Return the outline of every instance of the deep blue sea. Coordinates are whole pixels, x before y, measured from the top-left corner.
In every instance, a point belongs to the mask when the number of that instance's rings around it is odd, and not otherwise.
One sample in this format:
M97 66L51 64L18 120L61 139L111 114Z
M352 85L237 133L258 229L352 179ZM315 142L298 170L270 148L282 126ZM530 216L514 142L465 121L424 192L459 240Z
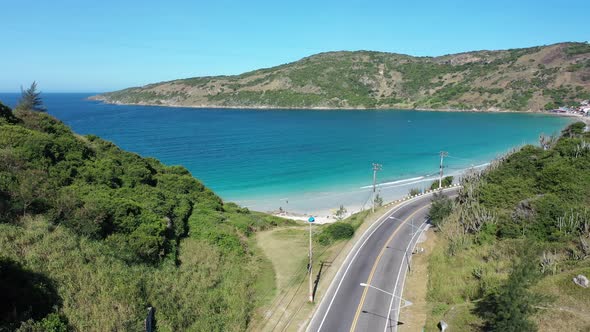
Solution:
M57 94L45 93L43 97L49 113L64 121L80 134L94 134L112 141L124 149L159 159L167 164L182 165L222 197L259 210L286 209L301 212L326 211L339 205L360 206L367 201L372 180L371 163L376 162L384 166L378 174L378 182L385 184L380 188L385 199L393 199L411 187L428 185L439 166L439 150L448 151L449 157L445 159L445 172L452 174L469 167L481 165L517 146L527 143L537 144L539 134L557 134L571 119L540 114L484 113L457 113L389 110L369 111L206 109L110 105L85 99L92 94ZM12 107L18 101L19 94L0 94L0 100Z

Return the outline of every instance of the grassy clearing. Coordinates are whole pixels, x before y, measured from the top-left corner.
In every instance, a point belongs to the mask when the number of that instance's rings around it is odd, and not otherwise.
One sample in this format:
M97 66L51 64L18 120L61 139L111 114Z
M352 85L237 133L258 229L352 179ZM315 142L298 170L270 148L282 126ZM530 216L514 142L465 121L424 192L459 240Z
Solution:
M428 261L428 273L429 277L427 299L429 303L429 312L425 327L425 331L439 331L437 324L442 320L448 323L450 327L460 327L468 331L477 331L481 322L472 312L474 305L472 301L477 301L480 294L480 286L474 274L483 268L482 258L490 248L479 248L470 252L462 252L460 256L449 256L446 250L448 242L438 234L438 240ZM493 264L486 268L497 271L499 265Z
M434 251L428 259L428 293L429 311L425 331L438 331L437 325L440 320L444 320L451 327L459 327L468 331L480 331L483 321L474 312L475 304L488 294L501 286L509 272L518 247L522 245L519 240L506 240L486 245L474 246L457 252L452 256L448 254L449 243L439 232ZM590 290L574 285L572 278L579 274L590 275L590 262L582 261L572 266L562 267L563 271L557 274L545 276L532 290L537 293L551 296L552 302L548 307L544 307L533 319L539 326L540 330L586 331L590 326Z
M314 262L313 270L314 272L314 283L317 278L321 262L325 263L322 269L321 277L318 284L315 296L315 303L308 302L308 281L304 277L304 283L292 305L295 309L293 314L281 329L285 331L299 331L306 326L308 320L315 307L321 300L340 265L334 262L343 255L343 249L346 245L348 241L339 241L327 247L317 256L318 260Z
M305 271L302 271L306 265L308 257L308 232L306 227L295 227L291 228L285 228L262 232L257 235L257 244L261 247L265 254L271 261L275 271L276 277L276 286L280 289L284 289L289 283L294 276L303 275Z
M273 298L276 291L276 279L275 270L272 262L257 243L256 238L253 237L249 239L249 246L253 253L255 264L258 268L255 281L253 288L254 295L253 297L256 301L254 307L259 308L270 302Z
M579 274L590 276L590 266L571 269L572 270L547 277L536 286L535 290L552 296L555 300L547 309L541 311L535 318L538 322L540 330L579 331L590 331L590 288L583 289L572 282L572 278Z
M510 270L515 243L504 241L491 245L470 248L452 256L447 255L448 242L443 239L439 239L428 262L429 277L428 292L429 311L425 331L439 331L437 325L440 320L447 322L451 328L458 327L466 331L481 331L482 320L474 312L475 305L485 294L500 286ZM584 289L572 283L572 278L579 274L590 275L590 263L582 262L584 266L574 267L557 274L544 277L532 290L537 293L549 295L553 301L533 317L540 330L549 331L590 331L590 289Z
M307 272L308 252L308 227L304 226L281 228L259 233L256 238L258 246L272 264L275 277L272 284L264 285L267 301L260 307L255 316L255 320L250 328L251 331L292 330L298 330L298 324L305 320L305 316L314 305L308 303L308 276ZM327 246L314 242L314 264L313 269L314 281L321 267L323 275L328 267L324 264L322 268L321 263L329 261L338 254L338 250L345 242L340 240Z

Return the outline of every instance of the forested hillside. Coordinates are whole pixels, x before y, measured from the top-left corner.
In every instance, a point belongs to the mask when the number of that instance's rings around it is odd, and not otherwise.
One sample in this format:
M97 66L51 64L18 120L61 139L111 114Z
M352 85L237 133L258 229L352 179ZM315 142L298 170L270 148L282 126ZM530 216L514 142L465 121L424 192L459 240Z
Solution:
M561 43L546 46L494 51L477 51L434 57L418 57L392 53L364 51L347 51L320 53L291 63L232 76L214 76L183 79L146 85L98 95L92 98L110 103L206 107L307 108L419 108L436 109L536 111L574 105L585 99L590 99L590 45L586 43Z
M451 327L460 327L464 330L509 331L557 330L568 331L590 330L590 289L575 285L573 278L580 274L590 277L590 133L584 123L578 122L565 129L560 138L542 138L540 146L526 146L498 161L482 174L474 174L463 180L463 188L456 202L446 202L439 197L430 213L442 239L430 259L429 300L433 306L428 327L434 332L439 319L448 321Z
M23 331L140 331L149 306L155 307L158 331L242 331L246 329L254 309L269 291L260 285L274 285L272 267L257 251L249 237L253 232L283 223L282 219L252 212L231 203L227 204L198 181L184 168L164 166L158 161L121 150L113 144L97 137L76 135L64 124L45 113L23 110L13 111L0 103L0 295L0 331L19 329Z

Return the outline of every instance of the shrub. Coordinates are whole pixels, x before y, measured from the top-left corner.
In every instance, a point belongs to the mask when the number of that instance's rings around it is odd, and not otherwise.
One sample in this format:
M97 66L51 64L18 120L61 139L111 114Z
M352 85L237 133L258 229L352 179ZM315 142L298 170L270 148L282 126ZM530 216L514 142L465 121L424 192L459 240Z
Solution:
M415 196L421 193L421 190L418 188L411 188L408 193L409 196Z
M18 120L14 115L11 109L5 105L0 102L0 125L1 125L3 121L9 124L13 124L17 122L18 122Z
M350 224L341 222L336 222L327 226L325 230L334 240L345 239L350 238L352 237L354 233L354 229L353 228Z
M339 209L334 213L334 217L335 216L337 220L341 220L345 217L347 212L346 208L342 205L340 205Z
M452 185L454 178L453 176L447 176L443 178L441 182L442 182L442 186L443 188ZM437 181L432 182L430 189L432 190L439 189L439 180L435 180Z
M324 227L318 237L318 241L322 244L326 245L335 241L343 239L347 239L351 238L354 234L354 227L348 223L344 222L335 222Z
M22 323L20 327L15 331L19 332L66 332L71 330L69 326L66 318L56 313L51 313L40 321L29 320Z
M582 54L590 53L590 44L586 43L576 43L572 45L570 45L566 48L565 49L565 53L570 56L572 56Z
M433 197L431 201L431 206L428 215L430 222L436 227L440 227L444 219L445 218L450 215L453 209L453 203L451 199L442 193L434 193Z

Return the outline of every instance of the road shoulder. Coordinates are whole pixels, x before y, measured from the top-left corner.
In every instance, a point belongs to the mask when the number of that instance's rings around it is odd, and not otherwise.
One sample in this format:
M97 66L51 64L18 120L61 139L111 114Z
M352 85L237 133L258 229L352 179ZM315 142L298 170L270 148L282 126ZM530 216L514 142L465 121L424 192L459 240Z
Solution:
M411 269L407 274L403 292L404 298L412 302L412 306L402 309L400 315L400 320L403 324L399 326L398 331L421 331L425 325L428 313L430 309L427 301L428 277L428 266L429 258L437 243L438 237L433 228L429 228L427 231L423 232L415 247L411 262Z

